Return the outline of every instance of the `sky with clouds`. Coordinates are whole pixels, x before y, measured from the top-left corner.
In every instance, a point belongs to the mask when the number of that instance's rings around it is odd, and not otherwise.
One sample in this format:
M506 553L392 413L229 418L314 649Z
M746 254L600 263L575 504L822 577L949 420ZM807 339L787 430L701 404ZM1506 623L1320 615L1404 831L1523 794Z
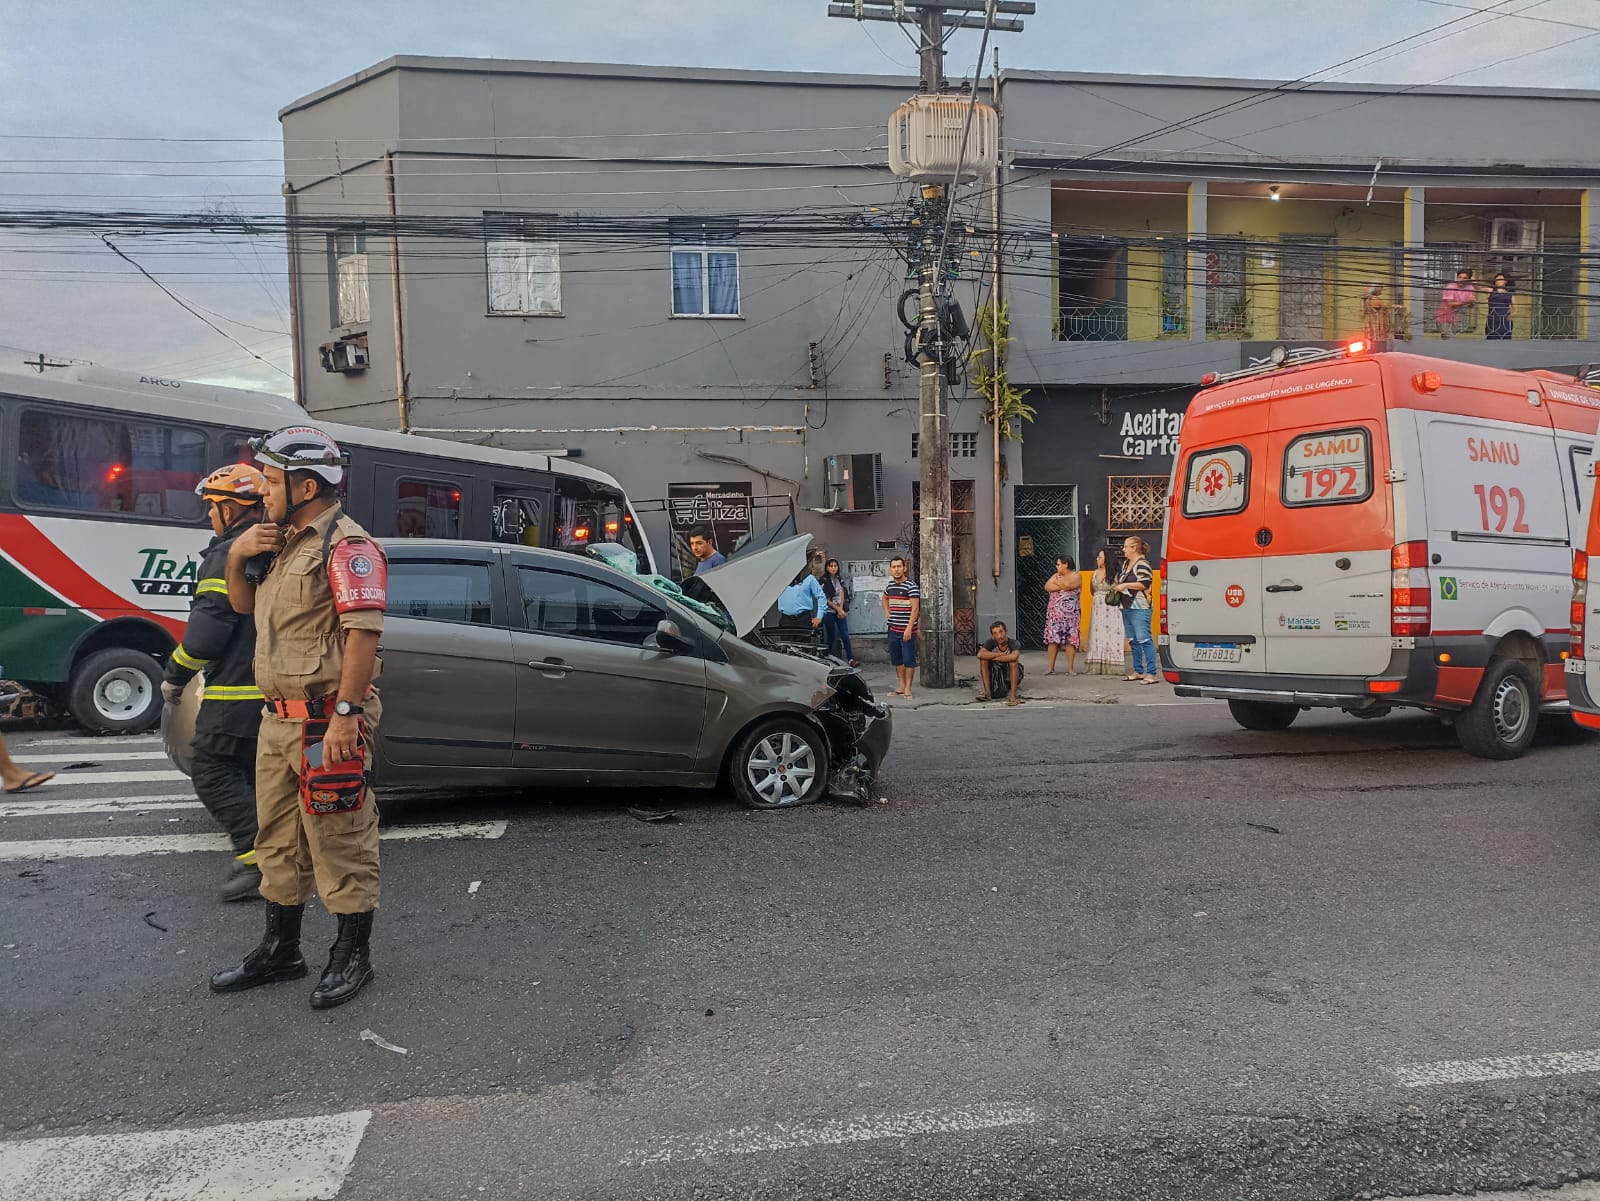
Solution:
M395 54L419 54L738 68L905 74L914 68L915 50L897 27L827 18L827 0L397 0L359 10L297 0L251 5L177 0L0 0L0 209L57 207L282 213L278 111L286 103ZM1292 79L1308 76L1370 82L1595 87L1600 79L1600 0L1186 0L1127 0L1094 6L1078 0L1041 0L1024 33L999 36L1003 65L1016 68ZM287 297L281 243L226 247L121 238L122 248L246 349L241 349L185 310L90 234L0 232L0 347L86 359L112 366L288 391ZM976 57L978 33L961 33L951 46L950 68ZM1349 67L1346 60L1447 22L1455 23Z

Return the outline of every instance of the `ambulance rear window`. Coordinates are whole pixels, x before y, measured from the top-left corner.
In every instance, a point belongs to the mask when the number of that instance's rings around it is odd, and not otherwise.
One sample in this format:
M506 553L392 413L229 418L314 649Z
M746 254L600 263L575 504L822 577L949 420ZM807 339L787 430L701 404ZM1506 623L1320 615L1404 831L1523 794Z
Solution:
M1296 437L1285 450L1280 498L1284 506L1299 507L1360 503L1372 496L1372 467L1371 432L1363 427L1348 427L1317 432Z
M1187 461L1182 507L1185 516L1198 518L1230 515L1241 512L1248 506L1250 475L1250 453L1243 446L1229 445L1192 452Z

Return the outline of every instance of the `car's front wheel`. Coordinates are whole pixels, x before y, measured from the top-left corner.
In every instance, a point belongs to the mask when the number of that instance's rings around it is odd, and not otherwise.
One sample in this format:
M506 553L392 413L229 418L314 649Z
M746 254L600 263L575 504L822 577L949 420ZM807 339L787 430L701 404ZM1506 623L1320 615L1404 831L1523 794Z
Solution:
M756 809L780 809L804 804L820 799L827 785L829 762L826 741L820 732L795 718L773 718L753 726L736 742L729 760L728 775L733 792L742 803Z

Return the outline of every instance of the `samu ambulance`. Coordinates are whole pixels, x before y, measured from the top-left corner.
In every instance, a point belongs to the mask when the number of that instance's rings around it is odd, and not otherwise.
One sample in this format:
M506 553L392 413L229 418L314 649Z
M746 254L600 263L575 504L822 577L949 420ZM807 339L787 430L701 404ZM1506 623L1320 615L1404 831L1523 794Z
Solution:
M1588 527L1591 483L1586 477L1600 412L1600 393L1553 372L1517 372L1400 353L1369 353L1359 341L1336 350L1277 350L1259 367L1204 379L1183 423L1166 522L1160 648L1165 674L1179 695L1227 699L1236 722L1251 730L1283 730L1305 709L1326 706L1369 718L1404 705L1448 714L1466 751L1487 758L1514 758L1531 745L1541 711L1565 711L1573 540Z
M1596 460L1591 456L1583 486L1591 501L1584 535L1573 555L1570 614L1571 652L1566 664L1568 694L1573 718L1581 726L1600 729L1600 609L1592 608L1589 595L1590 564L1600 558L1600 525L1592 499L1596 484ZM1577 382L1582 391L1573 389L1575 398L1600 398L1600 370L1590 372Z

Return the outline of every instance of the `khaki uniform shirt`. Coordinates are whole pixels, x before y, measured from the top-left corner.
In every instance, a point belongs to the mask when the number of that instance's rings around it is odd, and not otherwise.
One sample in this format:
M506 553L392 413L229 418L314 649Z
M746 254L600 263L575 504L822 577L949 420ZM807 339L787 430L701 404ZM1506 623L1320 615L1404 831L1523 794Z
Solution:
M254 662L256 683L269 700L311 700L335 695L341 679L344 631L352 629L382 632L385 614L379 609L338 613L325 566L324 540L331 526L335 530L327 552L348 537L370 540L370 535L335 505L297 531L292 531L264 581L257 588L255 606L257 641Z

